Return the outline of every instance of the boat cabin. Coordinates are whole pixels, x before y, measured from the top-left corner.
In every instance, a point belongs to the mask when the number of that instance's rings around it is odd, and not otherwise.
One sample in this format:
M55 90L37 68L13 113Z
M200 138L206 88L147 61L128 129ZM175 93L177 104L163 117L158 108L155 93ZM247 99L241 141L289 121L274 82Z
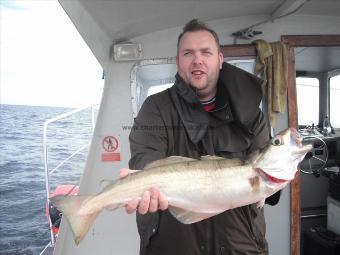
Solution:
M103 94L85 168L79 182L79 194L95 194L102 190L102 180L118 178L120 168L127 167L130 156L128 136L138 111L147 96L172 86L177 69L175 60L177 39L185 23L194 18L205 22L218 33L225 61L253 73L258 53L255 41L262 40L268 43L281 42L286 46L287 77L283 111L275 114L275 121L268 124L273 135L288 127L298 128L305 142L313 144L313 149L302 162L302 171L298 172L293 182L282 191L279 203L275 206L265 206L269 254L281 255L339 254L339 242L330 248L324 243L333 238L339 240L340 204L339 190L340 144L340 33L340 0L215 0L211 1L201 0L170 1L164 0L100 0L96 1L80 0L59 0L61 5L102 66L105 78ZM54 250L54 255L97 254L139 254L139 239L134 215L129 215L123 210L118 210L113 213L109 211L102 212L81 244L76 246L67 222L62 220L58 235L51 234L50 248L41 254L48 254L48 250ZM268 115L268 106L264 99L261 107Z

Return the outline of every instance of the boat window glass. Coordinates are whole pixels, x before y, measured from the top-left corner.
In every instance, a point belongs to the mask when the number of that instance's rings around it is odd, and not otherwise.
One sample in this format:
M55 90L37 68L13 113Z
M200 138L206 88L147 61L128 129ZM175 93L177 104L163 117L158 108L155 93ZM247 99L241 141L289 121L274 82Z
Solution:
M225 61L235 66L248 72L253 74L254 73L255 63L255 59L231 59L225 58Z
M337 75L330 78L330 121L331 125L335 128L340 128L340 116L338 113L338 112L340 108L340 74Z
M298 113L298 121L299 125L304 125L309 126L313 125L317 126L319 122L319 79L315 78L305 77L297 77L296 80L297 97Z
M167 59L160 59L146 60L142 61L135 66L132 71L131 76L131 88L132 98L133 116L136 117L143 103L147 97L151 95L162 91L172 86L175 80L175 76L177 71L177 68L175 63L175 59L171 58Z
M169 88L174 84L172 83L168 83L164 84L156 85L149 87L149 88L147 92L147 96L149 96L165 90L168 88Z

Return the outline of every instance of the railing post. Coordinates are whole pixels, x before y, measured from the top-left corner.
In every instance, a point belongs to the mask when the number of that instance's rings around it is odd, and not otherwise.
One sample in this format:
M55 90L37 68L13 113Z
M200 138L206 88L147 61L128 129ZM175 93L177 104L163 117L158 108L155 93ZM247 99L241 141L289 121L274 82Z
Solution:
M44 158L45 180L46 196L46 200L47 210L49 210L50 187L50 174L51 174L69 160L75 155L88 146L88 144L85 145L79 149L74 153L66 159L63 161L56 167L50 171L48 167L48 154L47 137L47 133L48 125L51 123L67 117L74 114L89 108L90 107L84 107L86 108L77 109L60 115L54 118L48 120L44 123L43 130L43 140ZM51 244L52 248L55 244L55 236L53 230L53 226L51 220L49 216L48 221L50 229ZM94 131L95 125L95 114L94 107L92 104L91 109L91 116L92 132Z
M47 122L44 123L43 132L43 138L44 156L44 160L45 176L45 180L46 196L46 200L47 210L49 210L49 201L50 191L49 178L48 159L47 137L47 128L49 123ZM55 243L55 236L54 236L52 223L50 218L49 216L48 221L50 230L51 244L53 247Z

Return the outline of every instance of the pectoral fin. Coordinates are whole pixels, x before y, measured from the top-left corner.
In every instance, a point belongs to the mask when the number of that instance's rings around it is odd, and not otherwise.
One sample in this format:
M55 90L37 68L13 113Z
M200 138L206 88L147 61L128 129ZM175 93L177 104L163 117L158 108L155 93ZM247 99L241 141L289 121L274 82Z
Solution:
M263 207L265 204L265 198L261 199L263 200L258 201L256 205L257 205L257 208L263 208Z
M185 210L181 208L170 206L169 209L170 213L179 221L184 224L190 224L195 223L213 216L217 215L219 213L201 213L189 211Z
M124 206L120 204L112 204L107 206L106 205L105 209L111 211L113 211L120 207Z

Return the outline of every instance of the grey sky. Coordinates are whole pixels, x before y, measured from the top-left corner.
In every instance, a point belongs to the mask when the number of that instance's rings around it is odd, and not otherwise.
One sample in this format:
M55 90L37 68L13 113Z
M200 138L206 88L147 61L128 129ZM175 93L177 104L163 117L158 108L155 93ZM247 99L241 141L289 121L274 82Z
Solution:
M100 99L103 85L102 74L102 68L69 19L57 0L0 0L1 15L0 46L0 104L44 105L57 106L80 107L98 103Z

